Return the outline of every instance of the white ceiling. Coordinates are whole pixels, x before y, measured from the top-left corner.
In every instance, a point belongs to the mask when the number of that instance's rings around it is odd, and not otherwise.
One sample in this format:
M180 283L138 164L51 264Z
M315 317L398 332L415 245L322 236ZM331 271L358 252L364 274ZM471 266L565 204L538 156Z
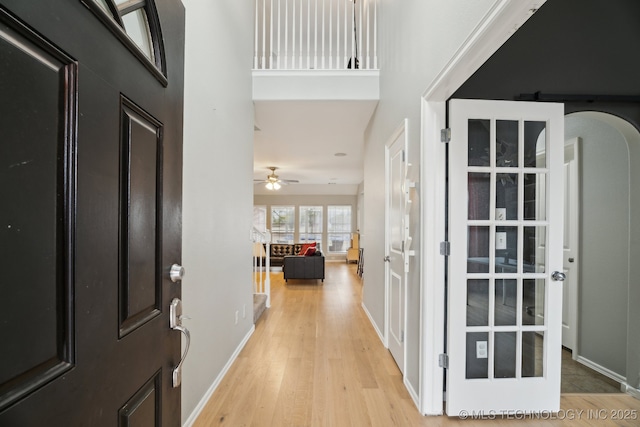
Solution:
M265 179L270 172L267 167L275 166L280 179L298 180L299 183L286 185L276 192L267 190L264 185L258 184L254 186L254 194L356 194L358 185L363 181L364 132L378 101L255 101L254 164L254 179ZM347 156L337 157L335 153L345 153Z

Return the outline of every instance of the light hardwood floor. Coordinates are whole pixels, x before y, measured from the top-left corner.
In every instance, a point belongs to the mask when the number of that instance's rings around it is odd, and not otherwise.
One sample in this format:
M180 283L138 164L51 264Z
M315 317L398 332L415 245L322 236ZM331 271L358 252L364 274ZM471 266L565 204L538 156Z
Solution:
M355 426L445 426L486 427L496 425L541 426L640 426L640 401L624 394L564 394L562 400L563 412L538 419L525 418L515 421L516 413L510 417L481 420L421 416L403 384L401 375L390 353L383 346L361 306L362 283L356 274L356 264L327 263L325 282L291 280L285 285L281 273L272 273L272 305L258 321L254 333L196 421L194 426L254 426L258 427L303 426ZM626 419L614 421L616 414Z

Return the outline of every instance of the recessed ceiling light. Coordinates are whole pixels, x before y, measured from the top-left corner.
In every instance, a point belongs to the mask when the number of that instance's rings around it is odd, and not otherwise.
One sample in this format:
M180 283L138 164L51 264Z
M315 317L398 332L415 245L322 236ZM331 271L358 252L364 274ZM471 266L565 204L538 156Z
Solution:
M342 152L337 152L339 153L335 153L334 156L338 157L342 157L347 156L347 154Z

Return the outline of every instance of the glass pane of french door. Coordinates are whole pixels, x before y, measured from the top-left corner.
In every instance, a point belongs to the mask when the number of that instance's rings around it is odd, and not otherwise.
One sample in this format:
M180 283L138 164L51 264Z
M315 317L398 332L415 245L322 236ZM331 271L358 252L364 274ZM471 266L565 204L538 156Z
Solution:
M531 122L522 120L478 119L470 118L468 124L468 153L468 248L467 270L469 289L475 289L485 284L486 292L467 292L467 319L477 318L479 311L483 313L484 322L468 324L467 335L472 342L477 335L485 339L475 341L475 346L467 346L467 379L479 378L478 372L484 372L483 378L497 379L522 377L523 361L535 360L535 352L544 347L544 310L536 309L536 321L528 324L515 314L535 307L535 300L545 299L536 293L544 290L544 278L534 276L544 273L546 254L544 243L546 235L545 184L548 171L545 167L546 139L546 122ZM531 280L542 281L542 286L531 288L534 302L523 308L523 284ZM523 345L523 336L536 332L539 338L530 341L536 345ZM478 160L477 152L483 152L483 161ZM540 366L540 376L544 375L544 366ZM483 357L477 357L480 351Z
M552 130L562 143L563 109L561 105L497 101L453 100L450 104L452 139L450 145L450 216L451 250L449 284L449 356L447 414L454 415L460 410L501 408L529 410L540 407L550 410L559 404L559 343L555 343L561 327L557 317L560 284L550 284L551 266L562 262L558 227L562 227L562 216L550 201L561 199L562 177L561 173L562 159L551 161L551 154L558 158L558 147L552 147ZM557 392L551 392L552 399L530 397L535 391L554 390L557 383Z

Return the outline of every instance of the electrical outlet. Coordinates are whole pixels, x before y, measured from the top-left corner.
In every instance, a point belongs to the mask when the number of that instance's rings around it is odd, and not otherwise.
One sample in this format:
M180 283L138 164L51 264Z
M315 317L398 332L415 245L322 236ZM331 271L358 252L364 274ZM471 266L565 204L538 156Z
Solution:
M477 341L476 344L476 358L481 359L486 358L488 357L487 350L487 341Z
M505 232L496 232L495 249L498 250L506 250L507 248L507 233Z
M236 326L238 324L239 316L239 311L236 311L235 314L235 322Z

